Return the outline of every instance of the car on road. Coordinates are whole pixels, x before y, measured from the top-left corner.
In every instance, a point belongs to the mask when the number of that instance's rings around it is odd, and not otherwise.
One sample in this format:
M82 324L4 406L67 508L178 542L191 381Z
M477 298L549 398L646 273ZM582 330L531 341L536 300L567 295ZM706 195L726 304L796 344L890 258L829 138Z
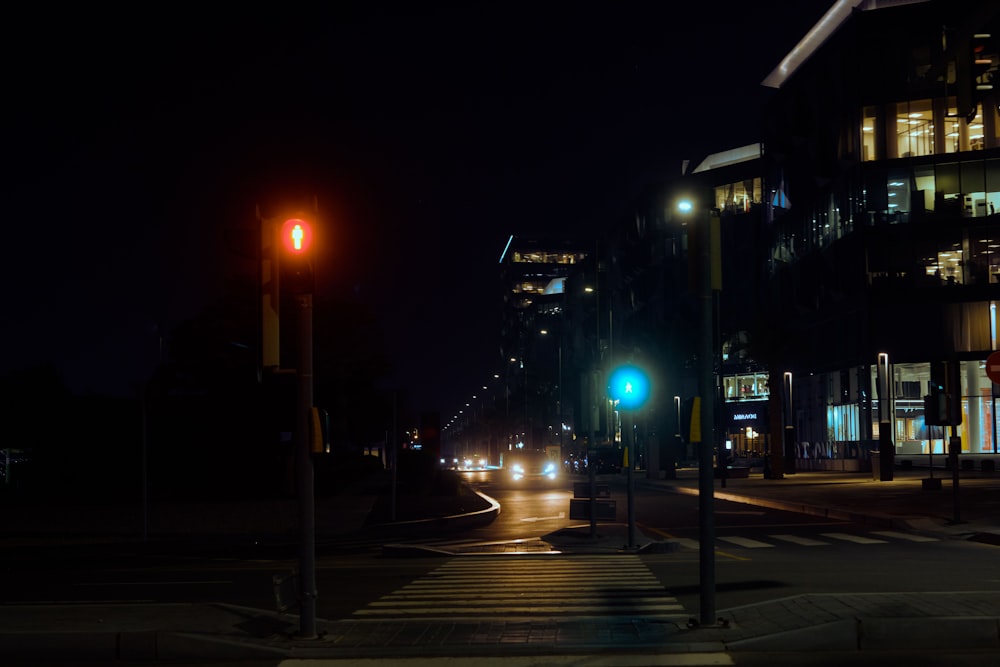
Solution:
M461 463L459 469L464 471L481 470L486 470L488 466L488 461L486 457L477 455L464 458Z
M550 458L542 451L527 451L513 452L506 457L505 467L509 480L517 484L542 483L550 483L559 479L559 465L557 461Z

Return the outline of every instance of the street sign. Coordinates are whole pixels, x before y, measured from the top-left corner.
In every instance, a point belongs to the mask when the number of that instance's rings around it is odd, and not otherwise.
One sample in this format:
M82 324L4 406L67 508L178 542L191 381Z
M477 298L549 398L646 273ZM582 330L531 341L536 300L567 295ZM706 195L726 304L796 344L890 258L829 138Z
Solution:
M989 355L986 361L986 374L992 382L1000 384L1000 351L995 351Z

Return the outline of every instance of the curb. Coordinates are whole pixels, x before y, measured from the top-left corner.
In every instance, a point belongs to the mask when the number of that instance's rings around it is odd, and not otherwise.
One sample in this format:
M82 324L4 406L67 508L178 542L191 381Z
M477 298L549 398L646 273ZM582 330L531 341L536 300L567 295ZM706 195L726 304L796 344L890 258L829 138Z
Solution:
M979 651L1000 649L1000 617L895 617L891 618L847 618L812 626L748 638L724 641L727 651L865 651L870 652L912 650L927 650L938 652L945 650Z
M474 492L490 506L474 512L424 519L377 524L370 527L369 531L379 533L390 533L400 535L410 535L423 532L429 528L438 531L464 530L487 525L496 519L501 510L500 503L492 497L488 496L478 490Z

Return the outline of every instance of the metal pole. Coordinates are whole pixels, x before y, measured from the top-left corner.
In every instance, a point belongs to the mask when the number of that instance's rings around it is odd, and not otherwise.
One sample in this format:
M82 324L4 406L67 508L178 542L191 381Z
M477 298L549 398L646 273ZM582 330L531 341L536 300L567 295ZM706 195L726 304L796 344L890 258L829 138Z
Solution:
M597 536L596 503L596 478L595 461L597 450L595 442L591 442L588 448L588 473L590 494L589 503L590 527L589 537L595 540ZM594 431L596 442L597 431Z
M398 391L393 392L393 402L392 431L388 444L391 460L391 521L395 522L397 518L398 490L397 492L398 476L398 425L397 421L398 411Z
M600 433L600 425L601 411L597 410L592 413L592 417L596 417L596 423L592 425L593 440L588 444L587 464L590 492L589 506L590 520L589 538L597 539L596 499L596 473L595 466L598 440ZM600 305L600 274L599 241L595 241L594 266L595 330L595 337L594 372L592 376L594 380L591 384L591 400L597 401L599 394L596 379L600 373L601 362L600 326L601 322Z
M559 427L559 440L560 456L561 460L565 460L564 443L563 395L562 378L562 337L560 331L558 343L558 395L557 399L558 403L557 407Z
M957 524L961 522L960 502L959 479L959 455L961 448L961 438L956 435L956 426L951 424L950 429L951 434L949 438L949 458L952 469L953 505L953 523Z
M142 540L146 541L148 537L148 424L148 384L142 384L139 389L140 397L142 439L141 446L141 492L142 514ZM9 461L5 469L9 480L10 467Z
M314 474L309 434L313 401L312 314L313 298L311 293L295 295L298 314L298 354L297 377L298 382L297 405L296 443L298 456L298 482L300 509L299 605L300 609L300 637L310 639L316 637L316 609L315 538Z
M699 248L700 274L699 299L701 322L701 335L699 359L699 394L701 398L701 441L699 445L699 535L700 621L702 625L714 625L716 621L715 599L714 508L713 452L715 437L713 374L713 299L711 277L710 237L711 231L710 211L704 210L698 213L701 217Z
M636 530L634 506L634 487L633 472L634 464L633 459L635 455L634 420L634 415L633 410L627 410L623 412L627 415L628 427L628 433L625 452L627 463L627 510L628 532L628 544L629 548L634 548L636 544Z

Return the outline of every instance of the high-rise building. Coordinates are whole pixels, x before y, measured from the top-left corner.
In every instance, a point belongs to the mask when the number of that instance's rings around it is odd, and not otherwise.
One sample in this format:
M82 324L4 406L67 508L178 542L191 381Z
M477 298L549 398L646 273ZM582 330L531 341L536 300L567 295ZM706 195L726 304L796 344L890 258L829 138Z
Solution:
M592 263L593 243L556 238L511 236L500 257L502 304L500 352L504 368L503 379L507 396L508 446L521 446L539 450L564 445L571 430L578 384L573 362L574 333L566 317L568 299L573 298L573 291L587 289L581 283Z
M749 459L769 450L776 474L804 469L874 469L890 479L893 464L919 463L946 451L955 437L967 465L991 464L998 451L995 400L1000 390L986 375L985 360L997 347L997 305L1000 299L1000 99L997 90L1000 7L990 1L942 2L937 0L888 2L837 2L762 84L775 90L764 110L761 143L710 155L678 179L648 190L620 226L612 251L617 315L616 348L653 357L665 386L645 427L684 454L684 402L695 394L693 336L704 335L695 318L688 257L693 235L673 209L673 201L694 189L720 219L722 290L717 293L714 337L718 450ZM943 361L953 370L951 425L940 427L941 415L925 413L925 396L934 394L934 371Z

